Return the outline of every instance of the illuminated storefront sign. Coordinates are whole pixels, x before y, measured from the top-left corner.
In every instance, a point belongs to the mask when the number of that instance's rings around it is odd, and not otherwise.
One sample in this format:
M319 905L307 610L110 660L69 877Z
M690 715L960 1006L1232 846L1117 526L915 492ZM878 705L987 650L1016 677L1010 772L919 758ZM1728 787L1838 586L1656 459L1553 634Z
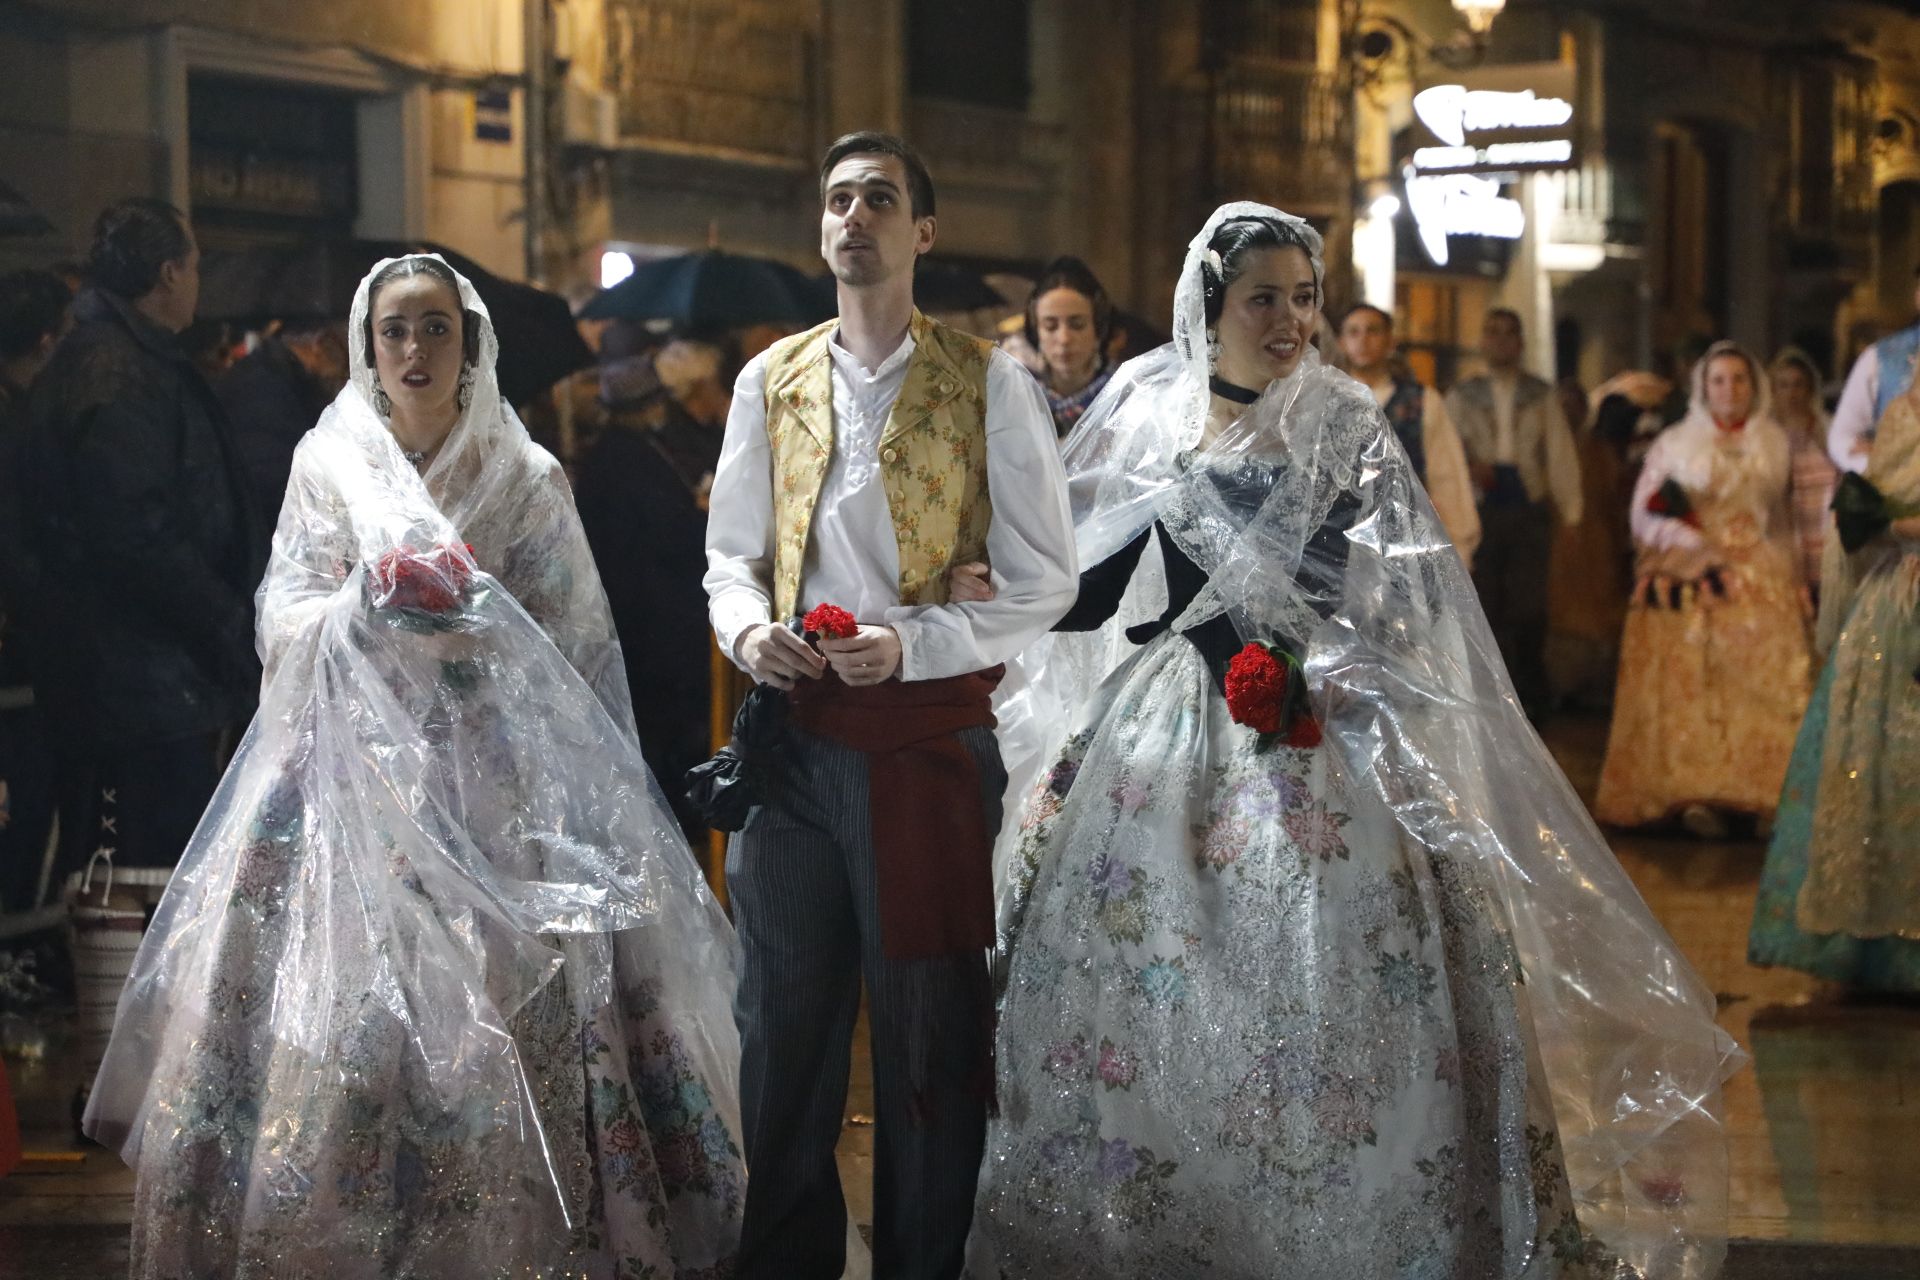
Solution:
M1514 64L1480 68L1418 91L1413 101L1415 119L1411 164L1420 173L1485 174L1571 167L1575 163L1576 121L1575 73L1571 66L1558 63Z
M1575 70L1569 64L1511 64L1478 68L1422 88L1412 99L1414 122L1402 150L1407 207L1428 258L1439 267L1450 263L1449 236L1472 236L1518 241L1526 232L1526 212L1522 202L1502 193L1504 184L1525 173L1572 167L1576 162L1577 119Z
M1424 249L1434 265L1446 266L1450 259L1448 237L1454 235L1476 235L1515 241L1525 233L1525 212L1519 201L1500 195L1501 183L1495 179L1472 174L1423 175L1410 166L1405 172L1408 206Z

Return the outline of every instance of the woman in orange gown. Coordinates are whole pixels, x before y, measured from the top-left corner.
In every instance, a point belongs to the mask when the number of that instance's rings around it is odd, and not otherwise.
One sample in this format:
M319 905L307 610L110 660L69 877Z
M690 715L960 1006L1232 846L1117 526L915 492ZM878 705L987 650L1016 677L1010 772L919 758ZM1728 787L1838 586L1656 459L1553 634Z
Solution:
M1770 822L1810 691L1808 611L1787 500L1791 468L1789 437L1767 413L1764 371L1749 353L1730 341L1712 346L1694 370L1691 409L1656 439L1635 488L1630 514L1637 553L1636 578L1623 638L1612 731L1594 813L1602 821L1629 827L1677 816L1699 836L1724 835L1726 813L1743 813Z

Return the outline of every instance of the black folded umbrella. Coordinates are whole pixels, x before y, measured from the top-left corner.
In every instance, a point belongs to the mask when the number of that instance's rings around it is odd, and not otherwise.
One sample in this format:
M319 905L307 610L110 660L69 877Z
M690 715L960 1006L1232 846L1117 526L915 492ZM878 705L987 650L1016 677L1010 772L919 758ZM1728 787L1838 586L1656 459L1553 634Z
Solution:
M799 269L773 259L710 250L641 263L628 278L593 298L580 313L583 319L622 319L668 323L681 332L707 333L765 323L807 326L832 316L832 305L823 306L812 281Z
M346 318L359 282L379 260L419 252L437 253L472 284L490 313L501 348L497 369L503 397L513 405L522 405L569 375L594 363L594 354L581 337L565 299L538 286L501 278L462 254L428 242L337 240L312 242L292 248L266 247L232 251L208 251L203 258L199 319L252 322Z

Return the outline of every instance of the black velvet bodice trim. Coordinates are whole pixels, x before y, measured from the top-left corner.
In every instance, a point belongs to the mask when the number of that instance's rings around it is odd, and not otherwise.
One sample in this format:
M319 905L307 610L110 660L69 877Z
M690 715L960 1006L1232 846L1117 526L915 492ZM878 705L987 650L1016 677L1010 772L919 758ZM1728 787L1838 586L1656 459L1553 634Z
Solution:
M1118 552L1081 573L1079 596L1071 609L1053 628L1057 631L1092 631L1114 617L1151 534L1158 538L1165 566L1170 603L1157 619L1128 628L1126 637L1135 644L1145 644L1169 628L1205 587L1209 574L1183 552L1163 523L1157 521ZM1298 577L1316 611L1323 617L1330 615L1339 598L1339 578L1344 572L1347 543L1345 533L1358 514L1358 496L1348 493L1337 499L1326 521L1310 541ZM1221 614L1181 633L1199 652L1221 691L1230 662L1250 640L1273 643L1300 655L1306 638L1274 635L1241 636L1229 615Z

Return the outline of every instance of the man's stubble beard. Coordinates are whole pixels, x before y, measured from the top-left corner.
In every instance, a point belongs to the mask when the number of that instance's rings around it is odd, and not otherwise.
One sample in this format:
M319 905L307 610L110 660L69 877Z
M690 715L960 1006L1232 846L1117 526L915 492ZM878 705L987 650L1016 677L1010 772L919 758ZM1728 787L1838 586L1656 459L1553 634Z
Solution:
M869 287L883 282L888 274L884 265L876 259L845 262L835 268L834 275L840 283L857 288Z

